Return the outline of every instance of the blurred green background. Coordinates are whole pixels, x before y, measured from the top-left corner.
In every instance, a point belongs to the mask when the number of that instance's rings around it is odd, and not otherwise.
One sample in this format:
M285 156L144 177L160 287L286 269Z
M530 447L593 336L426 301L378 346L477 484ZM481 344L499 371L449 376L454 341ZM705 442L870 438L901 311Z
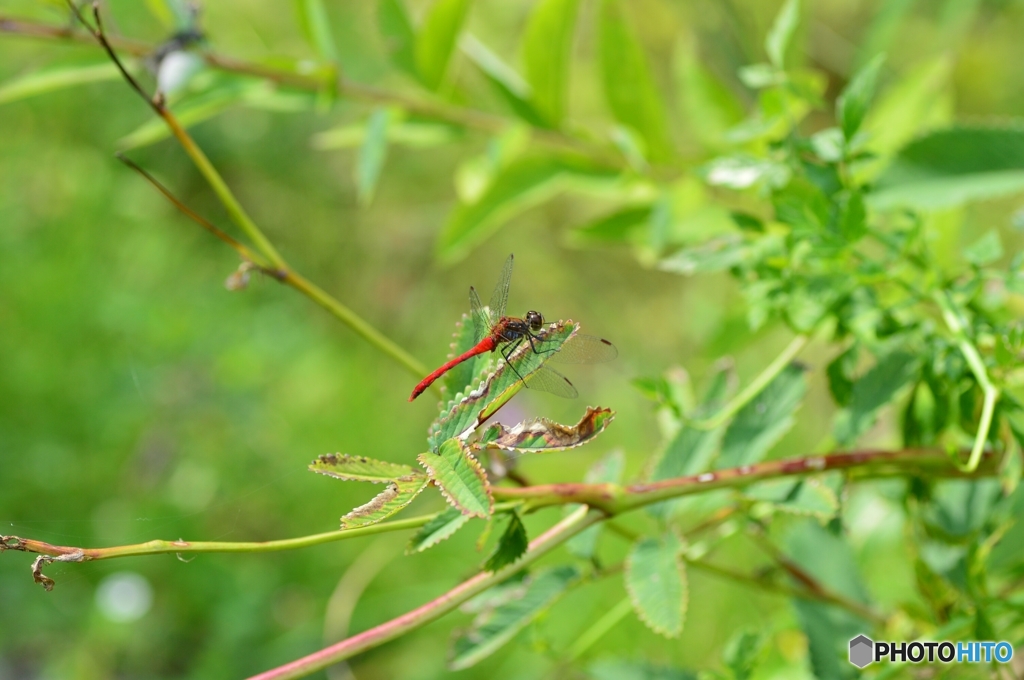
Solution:
M264 540L333 530L340 515L369 498L373 489L310 474L305 465L319 453L338 451L412 463L434 414L432 396L406 403L415 379L306 299L256 275L247 291L227 292L222 283L238 263L234 253L189 222L112 156L117 140L149 120L151 113L121 81L85 85L0 106L0 531L66 545L107 546L153 539ZM721 356L733 356L741 377L751 376L785 345L790 335L776 326L751 335L732 281L723 275L688 279L643 268L627 250L568 248L565 228L599 212L600 197L567 195L514 218L467 259L447 268L434 263L434 241L455 199L452 176L462 159L484 152L487 138L468 132L458 142L426 151L392 147L373 204L359 208L352 179L355 150L314 150L312 135L366 115L367 107L342 99L331 109L277 113L238 106L194 128L193 135L288 261L426 364L440 364L471 284L489 292L509 251L517 255L510 310L540 309L548 318L572 318L618 345L621 357L611 365L569 370L582 395L574 404L531 392L517 397L504 421L535 414L574 423L586 404L612 406L620 415L606 434L586 449L520 461L523 474L536 481L578 480L588 465L617 446L627 454L627 475L634 476L661 439L652 407L628 382L682 364L698 383ZM0 557L0 678L239 678L302 656L335 639L346 606L343 573L372 579L351 615L350 631L363 630L436 596L476 569L475 529L413 558L402 555L405 536L389 535L276 554L202 555L186 562L169 555L47 568L58 584L51 594L31 582L28 555L11 552ZM866 54L890 52L885 78L892 80L942 56L949 67L935 101L958 119L1021 114L1023 3L1018 1L874 2L808 1L798 58L828 74L833 95ZM589 653L637 657L694 668L713 667L732 632L744 626L768 631L779 676L806 674L804 641L786 601L692 572L689 621L680 641L661 640L630 616ZM680 38L695 43L706 66L735 88L735 68L762 59L762 37L777 10L776 3L644 0L627 7L662 86L671 87L670 51ZM458 678L564 677L552 655L621 597L621 582L613 579L561 601L547 621ZM202 23L216 51L244 58L311 57L290 4L223 0L203 6ZM457 613L351 662L356 678L429 678L445 675L445 643L467 616ZM343 71L352 79L401 89L408 84L389 67L377 29L375 2L328 3ZM131 154L199 212L226 226L226 216L179 147L165 140ZM95 47L1 35L0 82L49 66L101 60ZM607 116L594 74L593 7L583 2L570 95L571 119L600 127ZM893 554L902 540L896 507L890 523L860 548L873 594L883 602L896 598L912 576ZM473 6L468 28L511 62L531 3L482 0ZM831 408L819 369L796 428L777 446L777 456L806 452L828 431ZM949 213L953 244L971 242L986 228L1010 223L1020 201L1005 199ZM107 2L110 30L155 43L167 34L143 3ZM7 0L0 13L65 25L68 15L50 3ZM500 111L500 104L465 68L458 97L471 106ZM142 604L133 612L114 608L108 593L120 586ZM408 515L442 508L440 496L425 492ZM751 559L743 546L725 546L722 558L744 567ZM556 520L557 510L528 517L531 535ZM680 148L698 149L672 107ZM820 369L829 356L813 346L805 360ZM878 444L894 441L884 426L873 435ZM625 551L606 536L609 557Z

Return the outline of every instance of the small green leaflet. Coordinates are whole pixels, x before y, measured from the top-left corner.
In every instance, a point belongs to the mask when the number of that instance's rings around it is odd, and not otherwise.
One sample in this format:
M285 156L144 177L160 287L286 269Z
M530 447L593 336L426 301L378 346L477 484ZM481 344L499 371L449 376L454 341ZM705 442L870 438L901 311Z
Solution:
M581 578L579 570L571 566L561 566L533 573L525 583L525 590L520 597L507 601L491 609L484 610L474 621L470 629L464 632L453 641L449 668L454 671L468 668L485 658L507 643L520 631L547 609Z
M716 467L720 469L752 464L761 461L770 448L791 428L794 422L793 416L807 390L803 367L791 363L763 389L761 393L739 411L726 430Z
M640 619L655 632L669 638L675 638L682 632L688 596L685 568L679 554L682 547L678 538L669 532L659 538L645 537L638 540L631 550L626 560L625 584L635 611Z
M429 478L419 472L414 474L396 479L387 483L387 487L367 503L352 510L341 518L341 529L348 529L370 525L381 521L395 514L409 504L428 485Z
M612 113L619 122L631 128L641 135L645 143L647 157L656 160L663 159L670 155L671 143L665 119L664 109L658 89L650 73L648 62L642 46L630 26L619 0L601 0L598 18L598 56L605 98Z
M296 8L298 13L300 25L307 40L322 60L333 62L338 61L338 51L330 27L326 8L323 0L296 0Z
M593 680L698 680L699 676L693 671L665 666L649 662L623 659L603 658L591 664L587 670L587 677ZM717 675L707 677L717 678Z
M585 474L584 482L590 484L612 483L617 484L621 482L625 464L625 457L622 449L616 449L593 465ZM569 539L566 544L567 550L575 556L584 559L591 559L595 552L596 546L603 524L599 523L586 529ZM564 516L571 514L579 505L571 504L565 507Z
M892 401L900 390L916 378L920 369L920 362L918 357L908 352L896 350L879 359L878 363L853 384L849 407L837 414L834 430L834 435L839 444L845 446L850 445L874 423L876 413L883 407Z
M451 536L469 521L470 517L465 515L456 508L449 507L422 526L410 540L406 550L406 555L424 551L445 540Z
M352 510L341 518L341 529L348 529L374 524L393 515L406 506L426 487L429 479L419 471L405 465L344 454L326 454L320 456L310 464L309 469L318 473L348 481L359 481L387 484L386 488L367 503Z
M470 6L470 0L435 0L426 15L419 29L415 46L415 59L418 72L423 83L430 89L438 90L444 82L452 54Z
M732 680L748 680L752 676L757 662L757 658L764 644L764 640L761 634L752 630L743 630L730 639L723 654L723 662L732 674Z
M649 205L626 208L601 216L574 229L567 234L566 239L571 246L581 247L633 243L638 244L646 240L646 236L640 232L641 228L647 225L651 217L652 209Z
M354 481L364 481L376 483L385 483L399 478L417 474L416 470L410 466L358 456L354 456L346 454L323 454L310 464L309 469L315 472L345 480Z
M509 522L494 551L488 558L483 568L487 571L494 572L517 561L528 550L529 540L526 530L517 512L513 510L509 515Z
M528 21L522 43L523 59L526 77L533 90L533 105L548 125L556 128L560 126L564 115L565 103L573 38L579 0L539 0L534 6Z
M392 63L408 75L419 78L416 63L415 46L416 38L411 21L402 0L381 0L378 6L378 25L385 42L385 46Z
M587 411L575 426L566 426L544 418L539 418L510 427L495 422L484 430L477 444L482 447L503 449L509 451L544 453L565 450L583 445L601 433L614 419L615 414L611 409L587 407Z
M473 35L466 33L460 41L460 49L481 71L485 77L511 108L520 118L530 125L538 127L548 127L534 108L530 100L532 95L530 87L515 70Z
M121 79L121 75L115 64L109 61L101 63L41 70L8 81L0 86L0 105L92 82L100 82Z
M381 107L375 110L369 118L361 147L355 172L358 202L364 206L369 205L372 200L383 166L388 146L388 128L393 115L389 109Z
M836 100L837 116L844 136L849 143L861 126L874 93L879 70L884 60L884 55L877 55L853 77L847 86Z
M526 378L540 367L551 355L535 353L530 345L525 343L510 356L511 364L516 370L511 370L508 363L502 361L496 370L481 384L448 409L432 427L428 438L429 446L433 449L449 438L455 437L464 438L490 417L524 387L521 377ZM571 321L560 321L551 324L544 332L545 341L557 343L559 347L572 338L580 326Z
M785 56L791 42L800 18L800 5L799 0L786 0L766 38L765 45L766 52L773 66L780 70L784 68Z
M770 503L778 510L793 514L814 516L822 520L827 520L834 517L839 508L839 501L834 491L817 478L808 478L803 480L785 479L760 482L744 490L742 495L749 499Z
M493 509L493 499L487 477L480 463L473 457L468 448L460 439L449 439L440 446L438 453L421 453L417 459L439 487L443 495L451 505L467 516L488 517Z

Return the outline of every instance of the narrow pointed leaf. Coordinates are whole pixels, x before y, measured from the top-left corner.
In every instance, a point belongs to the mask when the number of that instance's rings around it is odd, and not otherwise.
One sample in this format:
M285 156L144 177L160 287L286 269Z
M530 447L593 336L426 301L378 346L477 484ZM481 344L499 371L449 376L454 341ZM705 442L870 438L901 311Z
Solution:
M817 478L809 478L804 480L773 480L752 485L743 491L744 498L771 503L778 510L793 514L815 516L822 520L831 519L839 509L839 502L835 492Z
M904 206L926 210L935 210L957 206L971 201L1011 194L1024 191L1024 125L1006 126L963 126L933 132L917 139L901 150L878 180L875 192L870 195L869 204L880 209Z
M388 143L388 129L392 116L392 112L385 108L379 108L372 113L366 127L366 133L360 149L356 170L357 195L360 205L368 205L372 200L381 172L387 151Z
M917 356L903 351L894 351L879 359L878 363L853 383L849 407L838 414L834 430L835 437L842 446L850 445L874 423L877 412L895 398L897 393L918 375L920 368L920 361Z
M561 566L537 572L530 576L520 597L503 603L492 609L485 610L473 623L470 629L459 635L453 642L449 669L459 670L471 667L503 646L556 601L581 578L580 572L573 566Z
M568 80L574 30L579 0L541 0L536 3L528 21L522 47L526 77L533 90L533 102L542 117L550 126L559 127L564 116L566 93Z
M612 483L617 484L621 482L625 464L625 457L621 449L616 449L593 465L585 474L584 482L590 484ZM599 523L584 530L567 541L566 548L574 556L589 560L593 557L603 524ZM572 504L566 507L564 514L568 515L579 506Z
M862 124L875 90L879 70L884 60L884 55L878 55L858 72L839 96L836 102L838 119L844 136L848 141L852 139Z
M807 390L803 367L791 364L769 383L761 393L739 411L726 430L716 467L720 469L752 464L760 461L772 446L791 428L794 422L793 416Z
M515 215L554 196L562 187L560 183L567 167L556 159L531 157L517 160L501 170L481 196L474 203L459 205L450 215L439 236L437 247L438 257L447 262L453 262L462 258L474 247L493 234L503 222Z
M414 30L403 0L381 0L378 9L378 25L385 42L385 47L392 61L397 67L408 75L418 78L415 49L416 39Z
M337 48L330 28L328 15L323 0L296 0L296 4L300 25L307 40L322 60L334 62L338 60Z
M447 439L455 437L464 438L490 417L524 387L523 380L543 365L550 357L550 353L538 353L525 343L510 356L511 370L508 363L502 360L496 370L488 375L484 382L470 391L449 409L432 427L428 440L430 447L434 449ZM550 324L543 337L554 346L560 347L577 333L579 325L571 321L561 321Z
M409 504L428 484L430 478L420 473L413 474L390 481L385 489L367 503L352 510L341 518L341 529L348 529L375 524L393 515Z
M171 107L180 124L187 128L211 119L243 101L258 89L266 89L264 83L248 83L233 82L178 103ZM167 138L172 134L162 119L154 117L117 141L118 148L128 150L150 145Z
M309 469L315 472L345 480L354 481L363 481L377 483L386 483L402 477L418 474L416 470L410 466L359 456L354 456L346 454L325 454L320 456L310 464Z
M12 79L0 86L0 105L89 83L121 79L121 74L113 63L108 61L104 63L42 70Z
M493 507L493 499L486 475L481 465L472 455L464 443L457 439L449 439L440 446L438 453L424 453L419 455L417 459L439 487L442 493L451 505L467 516L486 517L491 514Z
M485 570L494 572L516 561L526 552L529 542L526 530L517 512L511 511L509 522L494 551L487 560L484 566Z
M679 540L670 532L659 538L648 537L642 538L632 547L626 562L625 582L632 604L639 618L655 632L670 638L676 637L682 632L688 595L684 565L679 555L681 548Z
M429 9L416 37L415 52L417 70L424 84L430 89L437 90L444 82L450 59L470 6L470 0L436 0Z
M568 233L567 240L571 245L579 247L602 245L615 245L643 241L638 236L650 222L652 207L648 205L626 208L602 216L580 226Z
M659 160L670 155L670 146L663 105L658 89L650 73L647 58L626 17L619 0L602 0L598 20L598 55L605 98L612 113L618 121L639 133L645 141L648 158Z
M611 409L587 407L587 411L575 426L566 426L544 418L539 418L510 427L497 423L492 424L481 435L478 445L510 451L541 453L565 450L583 445L602 432L614 420L615 413Z
M778 70L784 67L785 56L791 42L800 18L800 7L799 0L786 0L775 20L773 26L766 37L765 48L771 62Z
M487 79L516 115L532 126L547 127L546 123L533 106L531 88L519 74L473 35L467 33L460 41L460 46L463 52L482 72Z
M464 514L454 507L449 507L443 512L439 514L418 530L407 546L406 553L411 554L424 551L445 540L451 536L469 521L470 517Z

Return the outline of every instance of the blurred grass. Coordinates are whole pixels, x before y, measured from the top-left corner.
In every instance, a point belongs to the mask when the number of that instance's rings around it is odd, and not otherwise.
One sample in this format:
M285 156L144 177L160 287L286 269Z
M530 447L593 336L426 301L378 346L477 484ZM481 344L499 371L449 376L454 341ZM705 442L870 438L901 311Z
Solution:
M410 377L306 300L258 276L247 291L230 293L221 284L237 263L234 254L178 214L111 155L116 140L148 119L149 111L120 83L100 83L0 107L0 496L1 531L64 544L97 546L162 538L259 540L332 530L341 514L370 497L373 488L337 482L305 472L307 462L322 452L339 451L411 463L424 446L431 397L407 404ZM735 353L740 376L754 375L789 340L781 330L750 336L732 283L722 276L691 279L640 269L626 251L571 251L560 246L564 227L594 213L592 199L562 198L513 220L468 260L448 270L432 265L433 242L453 201L452 174L459 160L484 149L481 137L427 152L391 148L373 206L358 210L352 180L353 153L312 151L309 137L363 110L345 101L327 115L234 110L195 128L195 137L289 262L429 365L441 362L470 283L488 291L507 252L517 256L510 310L540 309L550 318L571 317L618 344L621 358L612 365L570 371L583 397L574 404L528 393L515 402L520 410L574 423L586 403L611 406L621 414L607 434L584 450L521 461L525 475L541 481L572 480L612 446L626 449L630 476L659 442L655 418L627 380L682 363L698 381L719 356ZM290 553L199 557L185 564L167 556L48 568L58 587L49 595L30 582L27 557L13 552L0 558L0 678L242 677L321 647L325 602L345 569L369 538ZM1021 111L1019 43L1024 4L989 0L949 26L940 10L922 6L909 12L888 63L901 70L942 49L956 50L956 108L961 116L1005 115ZM792 615L785 601L693 573L689 622L680 641L662 641L630 616L592 651L698 666L712 665L726 639L740 624L767 625L782 640ZM774 8L753 1L674 3L646 0L633 12L662 79L671 46L686 28L707 44L709 68L726 76L743 60L754 60ZM420 556L397 556L376 578L355 610L351 630L362 630L436 595L475 569L475 528ZM203 20L217 49L236 56L310 55L288 7L232 1L207 4ZM444 674L442 648L459 617L450 617L352 662L357 678L429 678ZM830 0L811 4L806 59L830 70L847 67L877 8ZM356 80L401 82L386 68L370 2L330 5L343 71ZM134 155L196 209L225 226L226 218L179 149L165 141ZM110 622L94 603L96 584L121 569L142 573L155 590L153 609L135 624ZM622 598L618 580L610 579L592 591L572 593L539 630L561 650L601 612ZM0 40L0 82L50 64L97 56L95 49L2 36ZM551 672L552 662L528 634L460 677L520 678ZM470 29L509 54L530 3L484 2L473 11ZM584 28L572 91L573 117L586 122L603 114L592 76L593 36ZM811 449L827 429L827 400L811 396L781 448L795 454ZM139 3L111 2L113 30L157 41L161 30ZM984 224L1008 220L1017 203L1005 200L966 210L963 241L970 242ZM18 0L2 11L61 22L61 12ZM744 563L751 551L741 540L728 542L722 560ZM603 551L611 562L623 555L625 546L606 535ZM442 507L436 494L425 494L408 513ZM895 534L871 538L874 553L901 543ZM527 520L533 536L555 517L550 511ZM828 358L812 347L805 358L819 369ZM815 395L825 392L820 371L811 377Z

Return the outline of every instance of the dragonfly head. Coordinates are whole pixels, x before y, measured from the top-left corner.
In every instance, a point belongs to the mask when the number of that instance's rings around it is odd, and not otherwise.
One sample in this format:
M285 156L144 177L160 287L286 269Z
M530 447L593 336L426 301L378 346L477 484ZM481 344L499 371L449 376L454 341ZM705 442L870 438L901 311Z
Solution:
M525 320L529 326L530 330L534 332L540 331L544 324L544 319L542 313L531 310L525 314Z

